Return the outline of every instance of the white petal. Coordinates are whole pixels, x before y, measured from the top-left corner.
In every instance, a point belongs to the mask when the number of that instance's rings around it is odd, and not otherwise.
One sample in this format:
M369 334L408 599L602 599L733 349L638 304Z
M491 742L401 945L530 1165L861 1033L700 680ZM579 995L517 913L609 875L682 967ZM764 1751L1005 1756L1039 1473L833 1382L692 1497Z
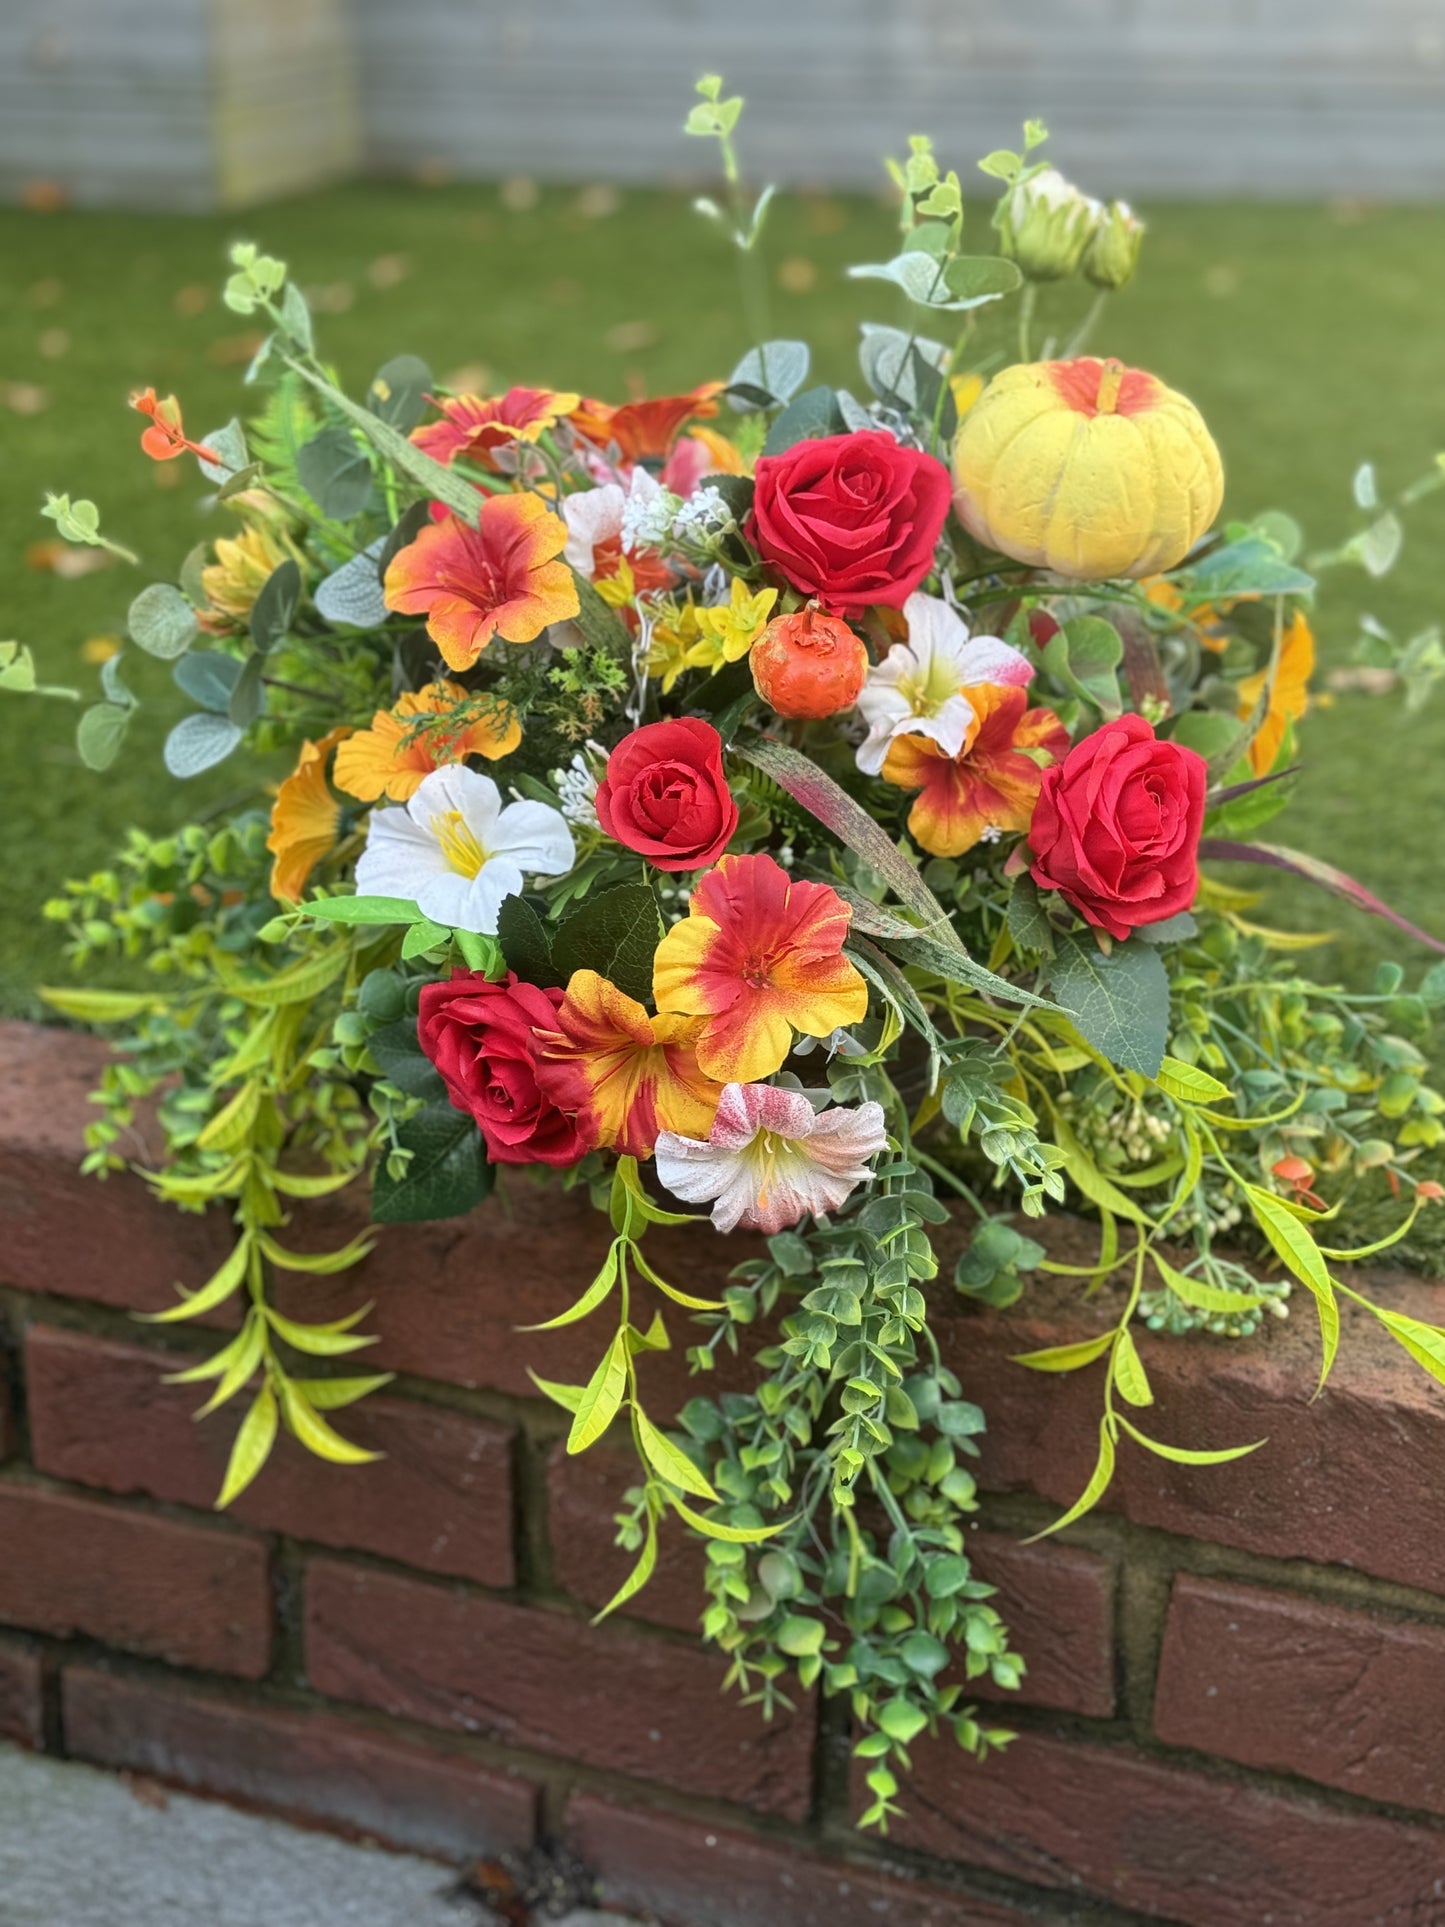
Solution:
M961 663L964 682L1024 686L1034 678L1035 668L1022 653L997 637L975 637L969 641L962 652Z
M570 869L575 859L575 843L565 819L558 810L536 801L522 801L509 804L500 811L482 842L489 853L510 855L524 872L560 876Z
M727 1186L738 1164L734 1154L673 1132L664 1131L659 1134L655 1147L655 1168L659 1181L675 1196L687 1203L705 1203L716 1197Z
M624 490L615 482L567 496L561 504L569 535L564 555L569 565L589 576L593 569L595 547L606 540L620 536L625 502Z
M903 610L910 644L922 659L934 653L954 653L960 650L970 637L967 625L957 611L943 599L916 592L905 600Z
M464 910L465 921L458 921L453 927L489 935L497 934L499 908L507 897L521 894L524 886L522 870L510 856L497 856L490 859L470 882Z
M413 821L429 831L432 817L454 811L460 814L468 827L484 849L492 847L492 830L503 813L499 788L492 778L458 764L450 764L430 772L423 779L406 806Z
M415 900L419 909L435 922L449 928L469 929L474 927L467 922L467 906L472 880L448 869L442 873L427 877L415 892Z
M447 872L446 860L434 837L414 822L405 808L390 808L374 811L369 822L367 844L357 862L355 876L358 894L386 895L416 902L417 889L429 875Z

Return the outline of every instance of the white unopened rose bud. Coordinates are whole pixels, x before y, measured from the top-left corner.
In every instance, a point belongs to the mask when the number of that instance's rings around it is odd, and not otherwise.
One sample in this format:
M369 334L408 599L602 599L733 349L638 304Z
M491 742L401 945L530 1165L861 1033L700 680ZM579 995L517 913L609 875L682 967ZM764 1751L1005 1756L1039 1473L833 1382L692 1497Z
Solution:
M1015 185L1006 198L1000 229L1004 253L1014 260L1027 278L1037 281L1063 279L1075 273L1101 213L1100 204L1083 193L1054 168L1049 167Z
M1136 267L1145 226L1125 201L1114 201L1103 211L1085 249L1082 260L1082 270L1088 280L1101 289L1114 290L1122 287L1131 279Z

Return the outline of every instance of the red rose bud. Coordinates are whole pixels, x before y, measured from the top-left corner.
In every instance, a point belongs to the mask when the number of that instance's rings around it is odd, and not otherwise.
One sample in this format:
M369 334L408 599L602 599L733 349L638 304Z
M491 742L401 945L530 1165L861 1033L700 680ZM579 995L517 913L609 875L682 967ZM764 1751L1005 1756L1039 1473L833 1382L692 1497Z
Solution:
M421 1047L442 1077L454 1107L474 1117L492 1163L572 1165L590 1149L571 1116L542 1094L537 1081L538 1030L553 1032L562 989L543 989L521 981L511 972L505 982L492 983L479 974L458 970L449 982L427 984L420 993L418 1034Z
M882 431L862 431L797 443L782 454L757 460L753 506L746 535L785 581L829 610L846 616L876 604L899 607L932 569L935 547L949 511L951 485L946 467L929 454L903 447Z
M870 663L866 647L845 621L812 608L772 620L750 652L750 664L757 693L783 718L821 719L851 708L860 696Z
M1151 724L1131 712L1076 743L1062 762L1046 770L1028 833L1032 878L1041 889L1056 890L1091 924L1124 941L1135 927L1162 921L1189 908L1198 886L1197 848L1204 816L1207 764L1194 750L1156 737Z
M612 752L594 804L603 832L664 871L692 870L712 865L722 853L737 827L739 814L724 775L721 738L715 728L700 719L684 718L645 725L631 732Z

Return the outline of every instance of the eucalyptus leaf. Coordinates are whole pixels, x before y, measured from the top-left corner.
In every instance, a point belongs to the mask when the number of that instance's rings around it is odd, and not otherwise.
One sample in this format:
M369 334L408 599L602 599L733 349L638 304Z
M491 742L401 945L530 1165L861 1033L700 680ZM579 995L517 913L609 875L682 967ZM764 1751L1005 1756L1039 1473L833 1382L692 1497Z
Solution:
M79 719L76 741L78 753L86 767L95 771L104 771L114 763L124 740L131 709L111 702L101 702L87 709Z
M249 630L254 647L263 655L286 636L294 619L301 595L302 581L299 565L293 557L287 557L272 572L258 594L250 615Z
M175 681L187 695L207 709L223 714L228 711L232 693L241 674L242 665L239 660L216 651L193 651L177 661L172 673Z
M363 512L372 492L372 470L365 452L345 428L335 424L324 428L298 450L296 461L301 484L326 517L347 522Z
M264 706L263 659L260 655L251 655L243 664L227 705L227 714L230 720L243 729L248 728L261 713Z
M134 707L137 699L125 683L122 674L123 652L108 657L101 667L100 678L103 692L108 702L127 709Z
M313 599L317 611L328 624L366 629L377 627L387 619L388 614L378 569L386 538L378 538L362 553L352 557L329 575L317 587Z
M196 775L224 760L240 743L244 731L227 717L209 712L200 712L183 718L171 731L166 740L163 753L165 765L170 774L182 779Z
M130 605L127 620L128 633L138 646L155 657L170 661L184 654L199 631L194 609L180 590L168 583L154 583L139 592Z
M221 459L215 463L198 457L201 470L206 478L216 484L223 484L248 465L248 453L244 430L238 420L234 418L226 425L203 436L200 444L212 450Z
M1116 673L1125 653L1122 639L1112 624L1102 618L1084 615L1071 618L1050 637L1043 650L1044 668L1062 685L1098 708L1106 721L1115 719L1123 712Z
M803 392L787 405L771 426L762 452L766 456L776 455L805 440L826 437L844 432L845 426L833 389L819 385Z
M431 370L422 359L412 354L401 354L387 361L374 376L367 392L367 405L379 418L403 433L409 433L421 420L429 403L433 380Z
M869 387L880 400L908 408L918 407L919 399L914 380L915 352L929 366L940 372L947 366L948 352L945 344L892 327L863 323L859 355L860 367Z
M1180 570L1193 594L1211 600L1246 595L1305 594L1314 590L1314 578L1288 561L1278 546L1264 534L1254 532L1215 550L1188 569Z
M786 402L801 388L809 370L810 352L807 342L792 340L775 340L751 349L738 364L728 381L727 390L735 408L739 405L732 397L740 391L762 395L762 403L745 400L744 407L763 406Z

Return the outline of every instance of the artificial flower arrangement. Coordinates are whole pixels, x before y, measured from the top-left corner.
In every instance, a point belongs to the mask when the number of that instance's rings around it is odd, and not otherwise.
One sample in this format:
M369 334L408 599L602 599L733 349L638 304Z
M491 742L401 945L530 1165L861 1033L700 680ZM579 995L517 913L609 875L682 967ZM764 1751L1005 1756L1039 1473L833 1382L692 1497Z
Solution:
M1198 410L1154 375L1062 345L1031 355L1040 292L1082 273L1103 298L1133 273L1142 227L1126 206L1093 203L1040 161L1034 124L1020 153L991 154L998 251L964 253L961 186L920 139L898 167L899 255L855 272L897 285L907 319L863 330L865 398L808 380L804 343L761 342L724 381L621 406L554 390L446 394L414 356L389 361L358 404L318 358L304 298L282 263L238 246L225 301L269 321L248 418L193 440L174 400L137 396L149 456L196 461L230 530L134 599L127 628L196 705L168 736L166 767L183 780L248 744L292 759L278 790L218 824L128 839L116 870L72 885L56 905L78 962L144 957L156 988L47 992L60 1012L118 1028L88 1164L103 1175L140 1100L158 1100L169 1152L149 1183L182 1210L224 1202L237 1224L234 1251L160 1320L244 1302L239 1332L181 1378L245 1405L219 1504L256 1477L282 1427L320 1458L356 1464L343 1411L384 1379L339 1364L368 1343L355 1318L314 1325L277 1310L270 1272L335 1272L364 1257L376 1233L324 1255L288 1245L291 1206L369 1177L377 1226L463 1213L524 1171L589 1189L614 1230L604 1267L554 1325L594 1320L599 1363L587 1384L537 1383L569 1415L569 1451L625 1429L640 1467L618 1534L639 1556L614 1608L647 1582L663 1529L700 1534L709 1549L702 1629L766 1713L796 1683L847 1695L873 1801L865 1822L886 1826L911 1741L943 1726L976 1753L1007 1739L965 1703L970 1678L1016 1685L1023 1666L965 1551L980 1412L939 1359L929 1312L941 1293L1007 1306L1036 1269L1120 1287L1106 1334L1020 1363L1099 1377L1099 1466L1062 1525L1100 1499L1123 1448L1204 1464L1254 1449L1249 1441L1190 1451L1154 1438L1135 1326L1247 1337L1301 1285L1317 1309L1328 1373L1342 1294L1367 1306L1432 1375L1445 1379L1445 1334L1366 1299L1331 1268L1393 1244L1442 1188L1425 1173L1445 1131L1420 1047L1445 987L1439 964L1411 991L1390 963L1367 994L1310 984L1290 954L1304 942L1251 920L1254 897L1200 868L1202 858L1275 865L1391 915L1340 872L1256 834L1288 799L1312 661L1313 582L1287 517L1219 528L1221 461ZM653 1266L647 1227L761 1234L721 1300L699 1299ZM680 1414L647 1410L648 1359L689 1318L698 1391ZM114 759L133 706L117 657L79 735L94 768ZM1097 1221L1097 1257L1055 1264L1023 1226L1066 1203ZM1388 567L1400 521L1357 479L1368 522L1327 564ZM1373 1192L1400 1200L1395 1229L1352 1250L1328 1225ZM734 188L737 102L705 81L689 131L718 138ZM953 1278L942 1280L929 1233L959 1202L975 1220ZM93 505L55 497L47 509L71 540L108 544ZM752 1355L754 1389L709 1397L707 1374L723 1351ZM700 203L749 257L764 221L735 194L732 214ZM1443 665L1373 637L1415 695ZM11 647L9 686L34 684L28 656Z

